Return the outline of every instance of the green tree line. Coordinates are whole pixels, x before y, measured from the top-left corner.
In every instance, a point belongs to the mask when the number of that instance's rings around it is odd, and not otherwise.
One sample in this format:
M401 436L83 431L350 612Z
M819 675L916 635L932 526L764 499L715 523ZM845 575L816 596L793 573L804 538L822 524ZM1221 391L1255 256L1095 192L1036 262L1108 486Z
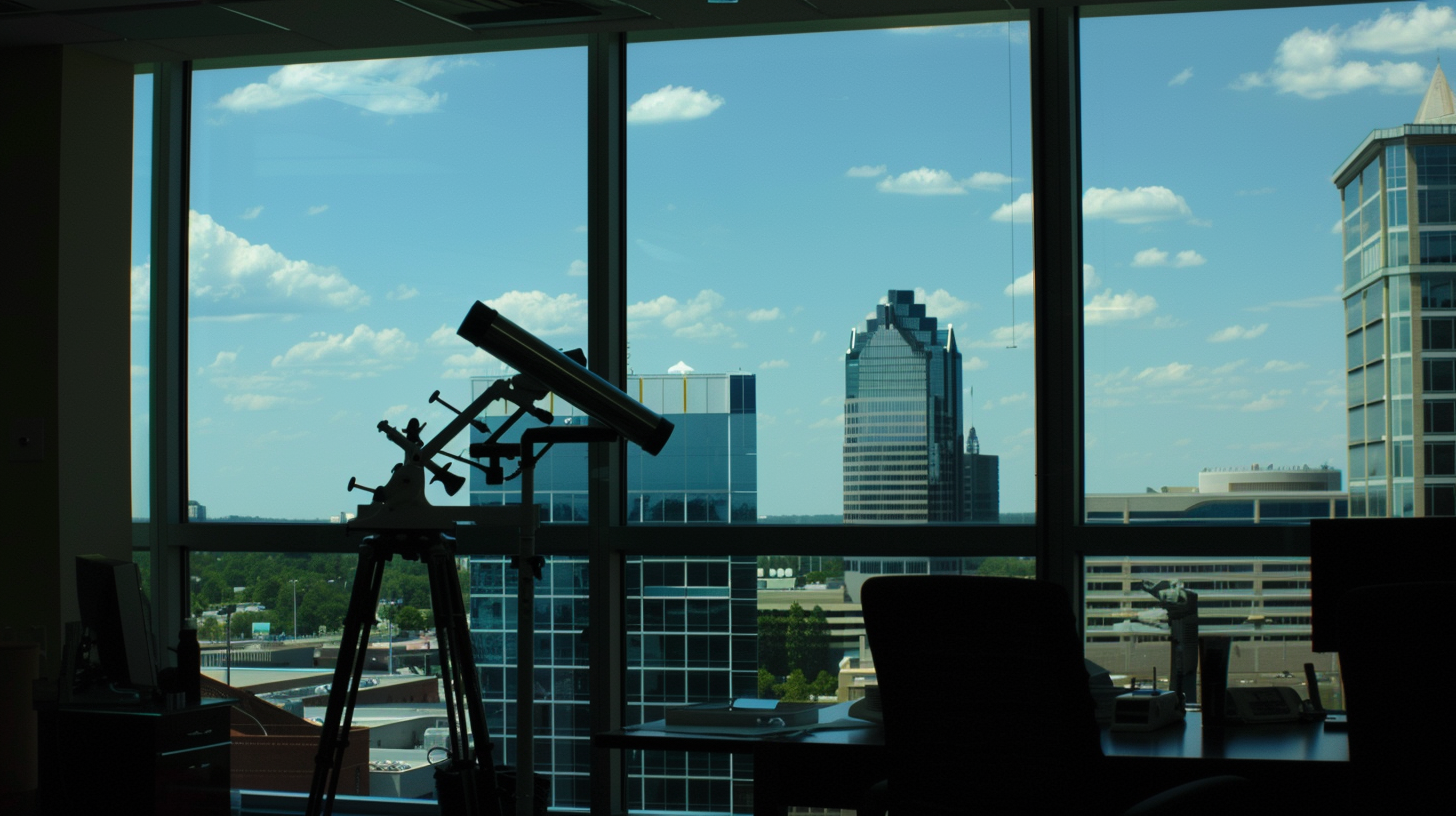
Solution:
M832 665L830 650L830 630L825 611L819 605L807 612L795 601L786 612L764 612L758 619L760 669L758 675L758 695L763 698L775 698L787 701L808 701L813 696L831 696L837 692L837 666Z

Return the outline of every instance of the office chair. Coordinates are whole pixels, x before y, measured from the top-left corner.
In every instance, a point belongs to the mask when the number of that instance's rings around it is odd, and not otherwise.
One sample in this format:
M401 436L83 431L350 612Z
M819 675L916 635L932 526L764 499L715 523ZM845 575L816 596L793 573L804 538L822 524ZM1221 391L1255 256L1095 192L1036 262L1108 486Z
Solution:
M1338 602L1340 674L1346 697L1350 759L1357 802L1384 812L1420 812L1432 801L1451 800L1449 737L1440 730L1446 718L1437 716L1446 704L1443 688L1456 671L1456 653L1449 635L1456 581L1375 585L1350 589Z
M1067 592L1057 585L1024 579L963 576L880 576L867 580L860 591L865 625L880 690L887 751L886 781L866 794L865 810L872 813L913 814L1017 813L1121 813L1118 797L1138 794L1120 790L1108 774L1075 620ZM1234 777L1219 777L1190 783L1141 803L1127 813L1189 815L1248 811L1248 782Z

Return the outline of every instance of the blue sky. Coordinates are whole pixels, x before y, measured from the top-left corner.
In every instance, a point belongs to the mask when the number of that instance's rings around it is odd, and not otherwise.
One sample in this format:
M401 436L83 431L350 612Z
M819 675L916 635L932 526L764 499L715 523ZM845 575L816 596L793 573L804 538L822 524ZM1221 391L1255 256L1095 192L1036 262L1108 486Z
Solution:
M436 389L457 405L468 401L470 375L499 373L500 365L453 336L470 303L482 299L557 346L586 344L586 65L584 48L199 72L194 82L189 421L191 495L216 515L323 518L360 501L344 484L384 482L396 453L373 426L418 416L437 430L449 417L426 399ZM1032 510L1034 473L1029 132L1024 24L633 45L629 50L629 344L632 369L657 374L682 360L699 372L751 371L758 375L760 514L839 513L844 350L887 289L917 289L932 314L953 325L964 357L968 404L985 452L1001 455L1003 511ZM1456 45L1456 17L1449 7L1408 4L1084 20L1082 40L1088 490L1107 493L1194 483L1201 467L1344 464L1343 361L1338 210L1331 172L1370 130L1411 121L1442 45ZM138 218L133 271L135 449L144 452L148 259L145 219ZM139 461L133 495L143 516L147 494ZM149 106L139 93L139 135Z

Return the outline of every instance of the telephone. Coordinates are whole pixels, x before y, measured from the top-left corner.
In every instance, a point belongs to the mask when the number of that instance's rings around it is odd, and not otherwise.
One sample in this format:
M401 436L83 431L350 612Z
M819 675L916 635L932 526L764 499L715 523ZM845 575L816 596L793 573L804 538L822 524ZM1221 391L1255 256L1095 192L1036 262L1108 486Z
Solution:
M1278 686L1274 687L1249 687L1231 688L1227 690L1226 703L1227 720L1248 724L1295 722L1302 719L1303 703L1298 693L1293 687Z

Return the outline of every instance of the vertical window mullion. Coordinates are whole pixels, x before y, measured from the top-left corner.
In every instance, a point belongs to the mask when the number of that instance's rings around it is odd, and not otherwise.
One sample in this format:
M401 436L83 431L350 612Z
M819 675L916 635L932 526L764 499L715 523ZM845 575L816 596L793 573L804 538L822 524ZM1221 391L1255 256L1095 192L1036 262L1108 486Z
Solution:
M150 506L149 544L153 574L153 628L164 641L181 627L187 598L185 552L177 543L176 526L185 521L186 495L186 304L191 81L191 62L158 63L153 88L151 274L150 400Z

